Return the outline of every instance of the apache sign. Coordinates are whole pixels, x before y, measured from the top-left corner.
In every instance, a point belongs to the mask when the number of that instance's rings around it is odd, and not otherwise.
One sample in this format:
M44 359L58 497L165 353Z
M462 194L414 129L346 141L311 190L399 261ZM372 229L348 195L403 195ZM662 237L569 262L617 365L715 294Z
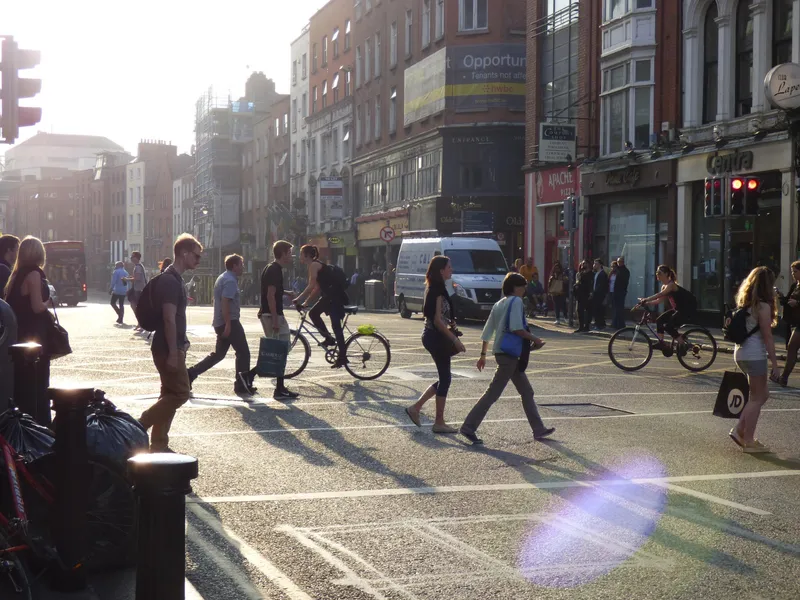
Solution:
M536 205L561 203L571 195L580 195L580 179L578 171L564 167L535 172L534 177L536 197Z

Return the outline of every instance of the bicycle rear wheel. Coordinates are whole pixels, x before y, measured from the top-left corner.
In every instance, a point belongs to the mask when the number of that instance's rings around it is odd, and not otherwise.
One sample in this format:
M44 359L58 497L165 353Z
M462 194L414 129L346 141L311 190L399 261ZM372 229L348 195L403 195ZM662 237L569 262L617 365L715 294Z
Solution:
M683 333L684 341L683 345L678 347L677 357L682 366L688 370L694 372L699 372L707 369L714 363L717 353L717 345L713 336L706 330L702 328L692 328Z
M23 562L18 553L4 553L5 550L11 547L9 542L3 531L0 529L0 597L4 600L32 600L32 593L28 576L27 570Z
M311 353L310 345L304 335L296 330L291 330L290 345L287 361L284 378L290 379L300 374L306 367L309 361Z
M357 334L349 338L346 343L346 356L348 361L345 365L346 370L354 377L361 380L375 380L384 374L390 365L391 353L389 344L384 337L378 334Z
M650 338L640 328L630 326L619 330L609 339L608 355L614 365L625 371L631 372L639 370L648 364L652 357L653 350Z

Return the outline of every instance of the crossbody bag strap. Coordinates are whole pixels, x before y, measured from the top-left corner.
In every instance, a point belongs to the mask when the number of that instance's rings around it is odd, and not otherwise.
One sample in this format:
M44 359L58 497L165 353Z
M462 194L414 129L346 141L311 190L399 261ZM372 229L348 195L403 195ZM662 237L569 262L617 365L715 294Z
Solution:
M507 310L506 321L506 332L511 332L510 327L510 314L514 304L513 303L514 297L512 297L509 303L509 306Z
M60 325L56 309L52 296L49 299L51 306L52 306L56 324Z

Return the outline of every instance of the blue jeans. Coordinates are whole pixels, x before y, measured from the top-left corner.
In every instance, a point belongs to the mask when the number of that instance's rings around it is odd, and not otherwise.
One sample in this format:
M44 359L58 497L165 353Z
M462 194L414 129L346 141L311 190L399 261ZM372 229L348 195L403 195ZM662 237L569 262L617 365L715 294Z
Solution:
M612 328L619 329L623 328L625 325L625 317L624 310L625 296L619 296L611 295L612 315Z

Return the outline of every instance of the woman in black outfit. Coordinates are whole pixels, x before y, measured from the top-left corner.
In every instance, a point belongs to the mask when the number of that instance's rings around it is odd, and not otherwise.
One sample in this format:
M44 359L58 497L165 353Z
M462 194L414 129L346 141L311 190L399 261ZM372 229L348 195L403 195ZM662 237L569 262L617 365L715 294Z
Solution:
M46 257L44 246L38 238L28 236L20 244L16 262L6 288L6 300L14 312L17 320L19 342L35 342L42 345L42 354L38 366L38 403L33 402L33 398L15 398L16 405L24 412L30 415L41 425L50 426L51 417L47 392L50 376L50 358L46 342L47 328L52 319L48 311L49 289L43 269Z
M579 324L578 332L587 332L590 330L591 316L591 307L590 298L592 291L594 280L590 264L587 260L581 262L573 290L576 298Z
M451 382L451 355L466 351L456 332L452 304L445 284L452 276L452 266L449 258L440 255L432 257L426 275L426 287L423 308L425 323L422 338L423 346L431 355L437 367L438 381L429 386L414 405L406 409L406 413L415 425L420 426L420 412L425 403L435 395L436 399L436 414L432 432L439 434L456 434L458 430L447 425L444 419L444 412L447 396Z
M780 297L780 302L783 307L783 318L787 326L787 349L786 362L782 374L777 381L782 387L788 385L788 379L797 363L797 355L800 350L800 283L800 261L794 261L791 266L793 282L787 295Z

